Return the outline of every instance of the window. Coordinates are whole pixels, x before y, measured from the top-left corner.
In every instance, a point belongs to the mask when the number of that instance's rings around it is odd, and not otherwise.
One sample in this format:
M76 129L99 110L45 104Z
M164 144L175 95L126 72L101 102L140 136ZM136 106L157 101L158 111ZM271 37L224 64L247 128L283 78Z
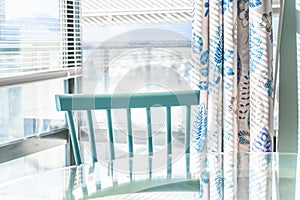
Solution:
M181 89L186 82L191 70L191 66L189 62L190 55L191 21L192 3L190 0L162 1L157 0L145 1L147 0L139 1L135 0L127 1L108 1L82 0L82 7L83 54L83 61L84 69L83 73L82 92L94 92L98 93L119 91L117 92L132 92L132 90L165 90L169 87ZM140 77L139 88L132 81L134 77ZM174 78L171 74L166 72L173 72Z
M56 111L55 100L54 95L69 92L75 88L71 81L81 73L81 58L80 5L80 0L25 0L21 1L13 0L0 0L0 7L0 124L0 163L21 157L40 151L61 145L53 151L49 150L55 158L58 154L63 155L58 162L48 163L43 161L39 165L45 165L46 168L55 163L60 166L65 165L67 161L66 154L67 138L66 125L64 113L60 113ZM8 168L19 162L26 165L34 162L41 157L32 155L27 158L16 160L16 162L10 162L0 167ZM53 138L51 141L42 138ZM11 152L9 149L15 149ZM50 155L47 156L51 159Z
M4 76L11 73L25 72L49 69L56 69L60 67L60 36L61 38L60 30L60 24L58 3L54 3L50 0L43 1L27 0L23 1L11 0L1 1L1 24L0 31L1 43L0 60L1 58L0 67L0 75Z
M192 4L192 0L131 0L127 1L109 0L98 1L94 0L82 0L82 15L81 24L82 28L83 66L82 78L79 82L78 93L128 93L169 90L170 91L191 89L192 66L190 62ZM133 109L133 122L135 142L142 144L146 143L146 113L138 109ZM126 140L126 114L115 109L112 113L116 129L114 130L116 143L119 149L126 148L123 144ZM100 111L95 113L96 140L101 143L107 140L106 131L106 114ZM155 147L164 144L165 119L161 117L153 117L153 131ZM183 109L179 108L171 111L177 113L173 119L173 131L177 130L179 139L185 128L179 125L184 124L185 117ZM83 113L79 119L82 141L85 143L87 137L85 116ZM163 116L165 111L159 108L152 110L152 115ZM138 145L135 152L142 152L144 145Z

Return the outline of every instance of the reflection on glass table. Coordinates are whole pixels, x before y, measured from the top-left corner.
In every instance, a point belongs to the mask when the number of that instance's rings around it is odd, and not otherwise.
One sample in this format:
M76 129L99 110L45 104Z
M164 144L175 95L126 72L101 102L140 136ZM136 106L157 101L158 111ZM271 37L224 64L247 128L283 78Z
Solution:
M183 155L179 158L174 159L170 156L164 159L160 156L146 157L148 156L138 156L132 159L117 159L113 161L103 161L92 164L86 164L78 166L63 168L23 178L11 180L0 184L0 199L92 199L136 199L138 196L141 199L148 197L156 200L164 196L164 199L175 199L174 195L183 199L200 199L201 193L201 184L203 180L209 185L216 181L216 173L221 181L221 194L226 195L227 188L225 187L229 184L228 172L225 167L227 158L232 157L232 155L218 154L196 154L194 155ZM250 199L252 189L259 185L266 183L264 180L269 180L271 184L268 187L269 193L272 199L297 199L295 189L295 184L300 180L297 177L297 154L259 153L237 155L237 160L242 159L248 159L250 164L247 166L239 166L238 160L232 169L233 175L231 178L233 182L234 199L240 199L238 189L242 186L235 183L247 182ZM213 192L213 187L209 189ZM204 166L201 162L205 161ZM213 197L211 192L210 197Z

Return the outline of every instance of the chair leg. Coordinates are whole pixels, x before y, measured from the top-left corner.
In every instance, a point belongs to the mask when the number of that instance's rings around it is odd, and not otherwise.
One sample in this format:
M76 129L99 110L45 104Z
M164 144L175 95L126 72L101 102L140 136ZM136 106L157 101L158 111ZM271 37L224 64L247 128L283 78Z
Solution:
M69 128L72 144L75 161L77 166L78 165L82 164L82 162L80 154L79 146L76 134L74 122L73 117L71 111L68 111L67 114L68 114Z

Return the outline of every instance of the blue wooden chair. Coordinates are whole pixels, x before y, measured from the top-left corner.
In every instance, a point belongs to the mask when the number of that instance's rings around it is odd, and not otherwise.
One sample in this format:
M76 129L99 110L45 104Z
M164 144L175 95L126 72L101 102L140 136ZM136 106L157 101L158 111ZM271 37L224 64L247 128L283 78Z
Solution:
M104 189L100 186L96 186L97 192L93 194L89 194L84 190L89 197L96 197L127 193L157 191L176 191L180 190L189 191L197 191L199 187L199 181L190 179L190 141L191 105L199 105L199 91L193 90L188 91L164 92L139 93L131 94L78 94L56 95L56 103L58 111L66 111L68 120L70 134L73 146L73 149L76 165L80 165L83 163L80 152L80 147L75 127L73 115L73 111L87 111L88 128L92 159L93 163L98 161L95 139L95 133L93 125L92 111L97 110L106 110L107 120L107 130L109 147L110 160L115 160L115 148L112 117L112 109L125 109L127 114L127 139L128 157L131 158L134 156L134 148L131 110L137 108L144 108L146 111L147 129L145 132L147 135L147 146L149 178L141 181L133 181L132 176L132 165L133 160L129 158L130 173L129 171L130 182L119 185L117 183L111 188ZM167 156L167 175L166 179L156 180L152 179L152 157L155 152L153 150L152 124L151 107L165 107L166 112L166 144L165 144ZM186 107L186 128L184 142L185 164L186 178L175 179L171 178L172 170L172 158L168 155L172 155L172 138L171 109L176 106L182 106ZM110 166L109 170L112 178L114 172Z
M110 158L111 160L115 159L115 152L113 132L113 125L111 111L113 109L127 109L127 126L128 136L127 140L128 152L128 156L131 157L134 155L133 148L132 126L131 113L131 109L136 108L145 108L147 117L147 138L148 154L149 156L153 155L152 125L151 120L151 107L165 107L166 111L166 142L167 154L172 154L171 106L186 106L186 122L185 145L185 153L190 153L190 133L191 105L199 105L199 91L193 90L188 91L164 92L137 93L131 94L76 94L56 95L56 103L58 111L66 111L74 154L76 165L82 164L82 161L79 147L79 143L75 127L72 111L87 111L88 124L89 138L91 150L91 156L94 163L98 160L96 151L96 147L92 115L92 110L106 110L107 116L107 124Z

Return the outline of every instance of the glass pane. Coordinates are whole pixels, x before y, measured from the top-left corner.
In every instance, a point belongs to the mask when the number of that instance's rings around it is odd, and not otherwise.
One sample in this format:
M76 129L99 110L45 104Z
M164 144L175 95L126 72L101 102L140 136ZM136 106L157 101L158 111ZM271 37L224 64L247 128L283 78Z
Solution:
M79 82L78 93L130 93L156 91L165 91L188 90L192 88L192 65L190 61L191 55L191 41L192 29L191 25L192 5L192 0L132 0L128 1L106 0L100 2L93 0L82 0L83 76ZM147 139L146 112L142 109L132 109L132 122L134 142L134 153L147 153ZM125 156L127 149L127 125L126 110L112 110L112 117L115 143L117 148L115 156ZM159 150L165 145L166 113L164 108L151 109L154 148L159 147L153 151ZM108 157L107 150L107 135L106 112L98 111L93 114L96 141L101 143L103 152L97 154ZM173 136L181 142L185 131L185 109L180 107L172 110L172 125ZM86 133L87 127L85 112L81 117L80 125L81 137L84 144L88 137ZM89 147L85 149L89 153Z
M83 78L80 92L87 93L110 93L137 92L169 90L182 90L190 88L191 84L191 65L190 60L192 0L177 1L163 0L137 1L138 0L122 1L122 4L115 0L110 1L106 0L97 3L93 0L82 0L82 7L83 67L84 65ZM108 8L115 8L111 10Z
M60 68L61 50L60 44L61 40L61 33L59 11L59 1L47 0L40 1L38 0L25 0L21 1L17 0L1 0L0 3L0 77L6 75L4 74L50 69Z
M190 50L191 22L184 23L151 24L135 25L118 25L109 27L87 27L83 26L83 50L84 66L82 88L83 93L127 92L140 91L176 90L185 89L190 87L191 68L190 60ZM108 34L109 32L120 33L116 35Z
M18 86L0 88L0 143L5 143L19 139L59 129L65 127L64 112L57 112L55 104L55 94L64 94L64 84L63 80L50 80L48 81L37 82Z

